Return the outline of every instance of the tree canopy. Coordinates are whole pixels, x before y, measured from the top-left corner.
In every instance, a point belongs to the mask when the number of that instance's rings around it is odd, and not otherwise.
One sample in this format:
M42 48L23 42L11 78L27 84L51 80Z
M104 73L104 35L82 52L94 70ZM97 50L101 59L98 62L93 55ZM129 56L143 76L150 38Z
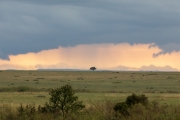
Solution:
M91 67L90 70L94 70L93 71L97 69L96 67Z

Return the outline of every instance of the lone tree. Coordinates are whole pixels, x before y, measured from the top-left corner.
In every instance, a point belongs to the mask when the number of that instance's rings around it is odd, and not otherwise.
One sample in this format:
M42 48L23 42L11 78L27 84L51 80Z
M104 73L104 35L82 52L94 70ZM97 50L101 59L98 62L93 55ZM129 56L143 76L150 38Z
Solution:
M90 70L94 70L93 71L97 69L96 67L91 67Z

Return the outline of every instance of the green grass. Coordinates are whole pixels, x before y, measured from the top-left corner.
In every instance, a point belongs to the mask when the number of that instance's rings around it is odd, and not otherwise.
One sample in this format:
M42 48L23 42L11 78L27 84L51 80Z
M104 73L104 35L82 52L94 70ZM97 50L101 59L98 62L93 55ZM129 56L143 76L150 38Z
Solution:
M23 86L27 86L31 88L34 88L39 89L43 91L43 89L55 88L59 87L68 83L72 85L74 89L85 90L93 92L148 92L180 92L179 88L180 82L180 73L174 72L68 72L48 71L4 71L0 72L0 88L9 88Z
M180 93L180 72L129 72L95 71L94 72L90 71L72 71L74 72L68 71L0 71L0 102L3 103L19 104L22 103L32 103L43 104L47 101L49 96L48 91L53 88L57 88L66 84L70 84L75 90L80 99L86 102L91 101L100 101L105 99L109 99L122 101L129 95L132 93L139 94L144 94L148 96L150 100L156 100L162 103L177 104L180 97L177 93Z
M66 84L70 84L74 89L80 101L82 101L86 106L85 110L81 111L78 115L70 115L68 119L87 120L143 120L148 118L150 120L179 120L180 116L179 114L180 112L179 102L180 98L180 72L129 72L93 71L95 72L89 71L66 72L58 71L0 71L0 119L5 120L9 119L13 120L20 119L18 120L31 119L41 119L45 120L54 119L62 120L62 117L55 114L46 113L48 114L39 113L36 109L36 111L33 115L30 111L25 111L25 113L21 114L18 113L17 108L22 103L25 108L27 104L28 105L35 105L37 110L39 104L43 106L49 100L50 96L48 93L51 89L60 87ZM126 97L133 93L138 94L145 94L150 102L149 106L147 108L141 105L137 105L128 111L132 114L130 116L126 117L120 115L116 118L116 114L113 110L115 103L125 101Z

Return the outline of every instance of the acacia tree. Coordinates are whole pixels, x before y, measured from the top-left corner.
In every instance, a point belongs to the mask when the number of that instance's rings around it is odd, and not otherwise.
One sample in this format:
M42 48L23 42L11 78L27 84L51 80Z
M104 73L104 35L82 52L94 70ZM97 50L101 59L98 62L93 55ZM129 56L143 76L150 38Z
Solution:
M97 69L96 67L91 67L90 70L94 70L93 71Z
M46 110L51 112L58 113L62 113L63 118L67 116L69 114L75 112L77 112L85 107L85 105L83 105L81 101L78 101L78 97L74 95L75 93L73 91L72 87L69 85L65 85L60 88L56 89L52 89L50 93L49 94L51 95L50 100L50 102L45 105Z

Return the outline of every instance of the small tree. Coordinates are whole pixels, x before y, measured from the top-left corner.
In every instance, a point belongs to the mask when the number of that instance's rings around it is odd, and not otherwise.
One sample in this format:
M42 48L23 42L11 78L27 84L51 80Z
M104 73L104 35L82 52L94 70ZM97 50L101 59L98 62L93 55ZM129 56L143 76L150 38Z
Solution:
M97 69L96 67L91 67L90 70L94 70L93 71Z
M51 92L49 94L51 95L50 100L50 102L45 104L45 107L46 111L57 113L58 111L58 113L62 113L63 117L63 118L67 116L68 114L76 112L84 108L86 106L84 105L83 105L81 101L78 101L78 97L73 95L76 94L73 91L72 87L69 85L65 85L60 88L51 90Z

